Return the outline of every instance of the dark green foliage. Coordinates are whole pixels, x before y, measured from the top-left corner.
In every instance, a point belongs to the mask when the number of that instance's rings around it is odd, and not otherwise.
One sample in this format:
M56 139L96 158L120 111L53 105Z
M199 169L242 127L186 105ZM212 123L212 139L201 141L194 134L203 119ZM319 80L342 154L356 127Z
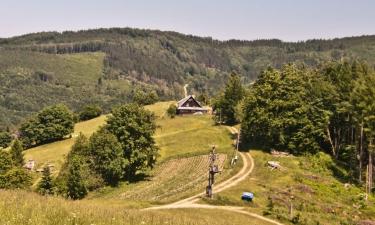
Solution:
M12 140L12 137L10 133L6 131L2 131L4 132L0 132L0 148L3 147L1 148L5 148L9 146Z
M12 158L13 163L15 166L22 167L24 165L23 146L21 141L17 139L16 139L12 145L10 151Z
M156 128L155 117L153 113L135 104L127 104L115 108L112 112L112 115L108 117L106 128L110 132L116 136L122 147L124 157L127 162L127 165L125 169L125 175L127 179L132 179L136 173L138 171L146 167L151 167L155 164L158 153L158 149L153 138L154 133Z
M43 144L63 139L67 135L72 134L74 126L73 114L65 105L60 104L53 106L47 107L32 117L26 122L22 124L20 130L22 143L27 147Z
M104 181L108 184L113 185L117 185L120 180L123 176L125 167L127 163L123 156L123 152L121 146L116 137L105 129L101 129L90 137L90 141L89 145L91 158L93 159L90 167L103 177Z
M84 182L84 178L82 175L81 166L81 162L77 157L73 157L71 158L67 177L67 196L72 199L75 200L84 198L87 195L88 191L86 186Z
M94 105L86 105L79 114L79 119L82 121L88 120L96 117L100 116L102 112L102 108L101 110L100 106Z
M244 96L244 90L241 83L240 78L237 74L233 73L232 73L227 83L224 91L220 97L218 98L213 107L216 113L215 114L215 120L218 121L229 124L233 124L237 122L236 116L235 109L237 105L242 99Z
M168 107L167 112L168 116L172 118L174 118L176 116L177 112L177 108L176 104L172 104Z
M13 167L13 163L11 154L9 152L2 150L0 150L0 174L4 174L6 173Z
M49 166L45 166L43 170L42 178L40 182L38 184L37 190L40 194L45 195L49 195L54 193L54 187L53 180L51 176L50 168Z

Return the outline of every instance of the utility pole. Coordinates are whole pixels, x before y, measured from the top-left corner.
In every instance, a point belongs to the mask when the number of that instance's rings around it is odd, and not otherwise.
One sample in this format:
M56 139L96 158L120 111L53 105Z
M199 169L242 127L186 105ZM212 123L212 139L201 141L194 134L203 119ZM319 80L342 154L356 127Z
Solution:
M231 164L232 166L235 165L238 159L239 144L240 142L240 130L237 134L236 144L235 148L234 152L235 150L234 157L232 159Z
M206 188L206 196L212 199L213 193L214 175L219 172L218 166L215 163L217 156L215 146L212 146L212 149L210 153L209 160L210 160L209 165L209 170L208 185Z

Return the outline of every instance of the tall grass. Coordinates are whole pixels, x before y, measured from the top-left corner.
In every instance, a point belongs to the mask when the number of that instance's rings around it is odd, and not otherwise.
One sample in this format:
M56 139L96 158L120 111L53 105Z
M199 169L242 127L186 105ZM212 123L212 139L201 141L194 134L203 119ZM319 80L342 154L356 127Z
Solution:
M99 225L143 225L141 224L150 225L198 225L215 224L219 225L232 224L266 224L245 215L239 215L223 211L192 209L181 209L153 211L142 211L134 209L129 209L120 205L104 205L90 201L78 201L74 202L56 197L44 197L37 194L24 191L8 191L0 190L0 224L13 225L42 225L46 224L51 225L88 225L92 224Z

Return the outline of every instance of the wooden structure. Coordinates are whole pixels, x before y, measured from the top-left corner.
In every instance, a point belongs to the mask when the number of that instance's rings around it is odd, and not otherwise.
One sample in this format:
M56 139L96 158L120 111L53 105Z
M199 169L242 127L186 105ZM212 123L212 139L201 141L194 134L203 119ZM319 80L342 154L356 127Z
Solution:
M180 100L177 104L177 113L178 115L191 114L200 114L207 113L208 109L203 108L201 104L191 95L188 96Z

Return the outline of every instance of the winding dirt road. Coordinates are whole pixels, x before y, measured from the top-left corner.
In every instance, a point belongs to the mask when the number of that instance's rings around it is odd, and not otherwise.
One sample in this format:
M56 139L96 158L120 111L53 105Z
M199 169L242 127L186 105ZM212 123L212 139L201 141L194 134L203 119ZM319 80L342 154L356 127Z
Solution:
M205 192L203 192L190 197L170 204L152 207L143 210L156 210L167 209L190 208L217 209L229 211L244 214L262 220L271 224L281 225L283 224L273 220L254 213L249 212L244 209L244 207L224 206L219 206L203 204L198 204L197 201L199 201L201 197L205 196ZM254 161L250 154L251 153L244 153L238 152L243 161L243 166L239 172L235 175L227 180L224 181L214 186L214 193L218 193L236 185L248 177L254 168ZM233 127L227 127L229 131L233 134L237 134L238 130Z

